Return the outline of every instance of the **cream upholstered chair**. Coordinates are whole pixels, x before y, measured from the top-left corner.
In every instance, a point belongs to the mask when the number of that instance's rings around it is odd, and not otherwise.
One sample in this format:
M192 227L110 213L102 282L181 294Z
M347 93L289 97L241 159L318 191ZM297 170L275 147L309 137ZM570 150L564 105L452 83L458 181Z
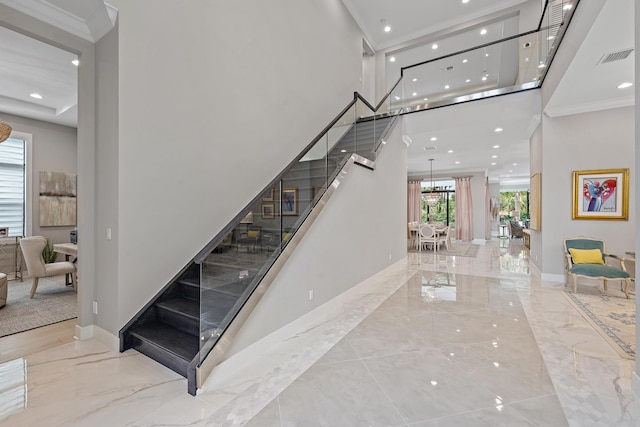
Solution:
M33 283L30 295L32 299L37 289L39 277L47 277L71 273L73 287L77 292L76 279L76 266L71 262L65 261L46 264L42 255L42 251L46 245L47 241L43 236L33 236L20 239L20 245L29 276L33 278Z

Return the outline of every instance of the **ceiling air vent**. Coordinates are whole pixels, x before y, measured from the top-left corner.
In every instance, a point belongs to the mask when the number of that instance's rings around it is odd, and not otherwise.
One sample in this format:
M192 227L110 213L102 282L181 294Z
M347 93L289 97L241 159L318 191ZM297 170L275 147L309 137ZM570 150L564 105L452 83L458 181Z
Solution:
M632 48L630 49L626 49L611 53L605 54L604 54L599 62L599 64L601 64L608 63L625 59L632 53L634 49Z

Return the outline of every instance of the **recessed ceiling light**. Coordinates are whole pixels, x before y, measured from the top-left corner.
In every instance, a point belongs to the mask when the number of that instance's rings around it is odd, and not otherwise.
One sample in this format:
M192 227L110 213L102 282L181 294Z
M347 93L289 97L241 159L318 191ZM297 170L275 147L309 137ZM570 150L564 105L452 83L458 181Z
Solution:
M444 85L446 86L443 88L448 89L451 87L449 85Z
M563 6L563 10L568 10L572 8L572 4L567 4Z
M433 43L431 47L434 51L435 50L438 49L438 45L435 43Z
M462 63L466 63L469 61L467 59L463 59L462 62Z
M452 153L455 151L452 150L448 150L448 153Z
M524 61L526 63L530 62L529 61L529 57L526 57Z
M43 98L40 94L36 93L31 93L30 96L36 99L41 99Z
M622 89L630 87L633 85L631 82L625 82L617 86L618 89Z
M436 141L439 139L436 137L432 137L431 136L430 141Z
M487 30L483 28L480 32L481 35L485 35L487 34Z
M484 75L482 78L483 81L486 81L487 79L486 75L485 77Z
M412 81L415 82L419 79L416 78L413 78Z
M389 32L391 31L391 27L389 26L385 26L384 28L384 32Z
M469 3L469 0L462 0L462 3L465 4Z
M394 100L400 100L400 97L398 96L393 97L396 99Z
M485 57L488 57L489 55L489 53L485 53Z
M79 60L78 59L74 59L73 61L72 59L72 64L76 66L80 65L79 64Z
M490 157L494 158L498 158L498 156L497 155L493 155Z
M495 129L495 132L502 132L503 130L502 128L498 127Z
M510 173L511 173L514 171L512 170L507 171Z
M460 164L460 161L456 161L455 164Z
M393 56L392 55L389 59L390 62L395 62L396 60L397 59Z
M465 79L467 80L464 82L468 83L472 80L468 79Z
M542 63L537 67L539 68L543 68L546 66L544 65L546 64Z
M513 163L513 166L517 166L519 164L517 163Z
M340 151L343 153L346 153L346 150L344 149Z
M424 101L427 101L429 99L427 98L423 98Z
M501 147L498 145L494 145L493 148L496 149Z
M412 96L417 96L417 94L418 93L414 92L413 91Z
M494 166L497 164L494 162L492 162L491 165Z
M550 41L551 40L555 39L555 36L551 35L552 36L548 36L547 39L548 40Z

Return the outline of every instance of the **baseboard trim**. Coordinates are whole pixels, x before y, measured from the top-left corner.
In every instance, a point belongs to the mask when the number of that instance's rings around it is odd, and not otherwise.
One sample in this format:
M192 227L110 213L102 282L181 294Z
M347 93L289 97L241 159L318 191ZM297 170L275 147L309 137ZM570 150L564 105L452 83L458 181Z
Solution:
M634 395L636 399L640 399L640 376L638 376L637 372L633 372L632 375L632 390Z
M93 325L84 326L84 327L77 325L75 325L75 332L74 339L82 341L87 340L93 338L94 334L94 325L92 324Z
M547 281L557 283L564 283L566 277L562 274L557 274L541 273L541 278L543 281Z
M119 339L115 336L109 332L98 326L92 324L87 326L82 327L77 325L75 327L75 334L74 339L82 341L92 339L94 338L99 341L108 346L111 351L119 352Z

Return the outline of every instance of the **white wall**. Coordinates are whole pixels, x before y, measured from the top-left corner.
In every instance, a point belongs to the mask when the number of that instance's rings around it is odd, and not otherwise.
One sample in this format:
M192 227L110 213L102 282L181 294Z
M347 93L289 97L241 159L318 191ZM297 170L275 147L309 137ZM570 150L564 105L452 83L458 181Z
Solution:
M542 154L543 150L542 137L542 123L540 123L530 138L530 175L532 176L537 173L541 173L541 183L543 183L546 178L545 173L542 173ZM542 218L542 211L540 211L540 220L538 230L530 230L530 262L534 263L541 272L542 269L542 234L545 230L545 224L546 218ZM541 197L539 209L544 205L545 201Z
M76 129L69 127L12 115L0 113L0 119L10 124L15 132L31 134L31 146L27 148L31 153L31 162L30 169L31 175L27 177L27 185L31 184L30 198L27 202L27 207L31 209L32 226L30 235L43 235L53 243L69 242L69 233L75 226L39 227L39 172L44 171L77 174L77 138Z
M636 189L634 130L635 107L620 108L554 118L543 116L542 129L542 162L544 166L542 180L542 243L541 247L542 265L542 272L546 274L562 274L564 262L562 240L567 237L586 236L605 240L607 252L620 254L635 249L636 217L635 203ZM576 170L609 169L630 168L629 209L629 221L609 220L571 220L572 198L572 172Z
M119 209L118 188L119 184L118 117L118 25L96 43L96 113L99 118L96 128L96 162L95 172L97 201L96 199L96 244L95 248L96 260L95 293L94 298L98 303L98 314L94 316L94 321L105 329L111 331L117 331L120 327L115 316L111 315L109 307L119 307L119 289L117 285L119 276L118 247L120 241L118 231L118 213ZM111 240L106 239L107 228L112 228Z
M632 384L635 397L640 397L640 378L637 373L640 371L640 358L637 358L636 361ZM640 47L640 7L635 6L635 45ZM635 83L640 82L640 56L635 54ZM640 234L637 226L636 228L635 239L635 252L640 254ZM636 150L635 155L635 161L636 171L640 166L640 150ZM636 219L640 210L640 197L635 197ZM635 93L635 105L640 105L640 92L636 88ZM640 109L635 109L635 120L636 126L640 121ZM640 146L640 133L636 130L635 139L635 147ZM637 324L637 319L636 322L636 342L640 342L640 329ZM640 317L640 305L636 303L636 319ZM636 266L635 277L639 277L640 268L637 261ZM633 178L635 179L637 183L637 178Z
M227 355L229 357L254 342L317 307L406 256L406 211L407 201L406 178L406 147L401 141L401 126L397 123L376 163L376 170L372 171L359 166L352 167L347 176L301 241L299 245L252 313L234 341ZM314 289L314 298L311 302L308 297L310 289Z
M115 0L110 3L119 9L118 166L118 224L110 224L117 235L118 281L107 286L118 286L118 307L103 307L107 312L99 324L115 334L114 325L122 326L303 148L352 98L354 91L360 89L362 69L362 35L340 0L316 1L225 1Z

